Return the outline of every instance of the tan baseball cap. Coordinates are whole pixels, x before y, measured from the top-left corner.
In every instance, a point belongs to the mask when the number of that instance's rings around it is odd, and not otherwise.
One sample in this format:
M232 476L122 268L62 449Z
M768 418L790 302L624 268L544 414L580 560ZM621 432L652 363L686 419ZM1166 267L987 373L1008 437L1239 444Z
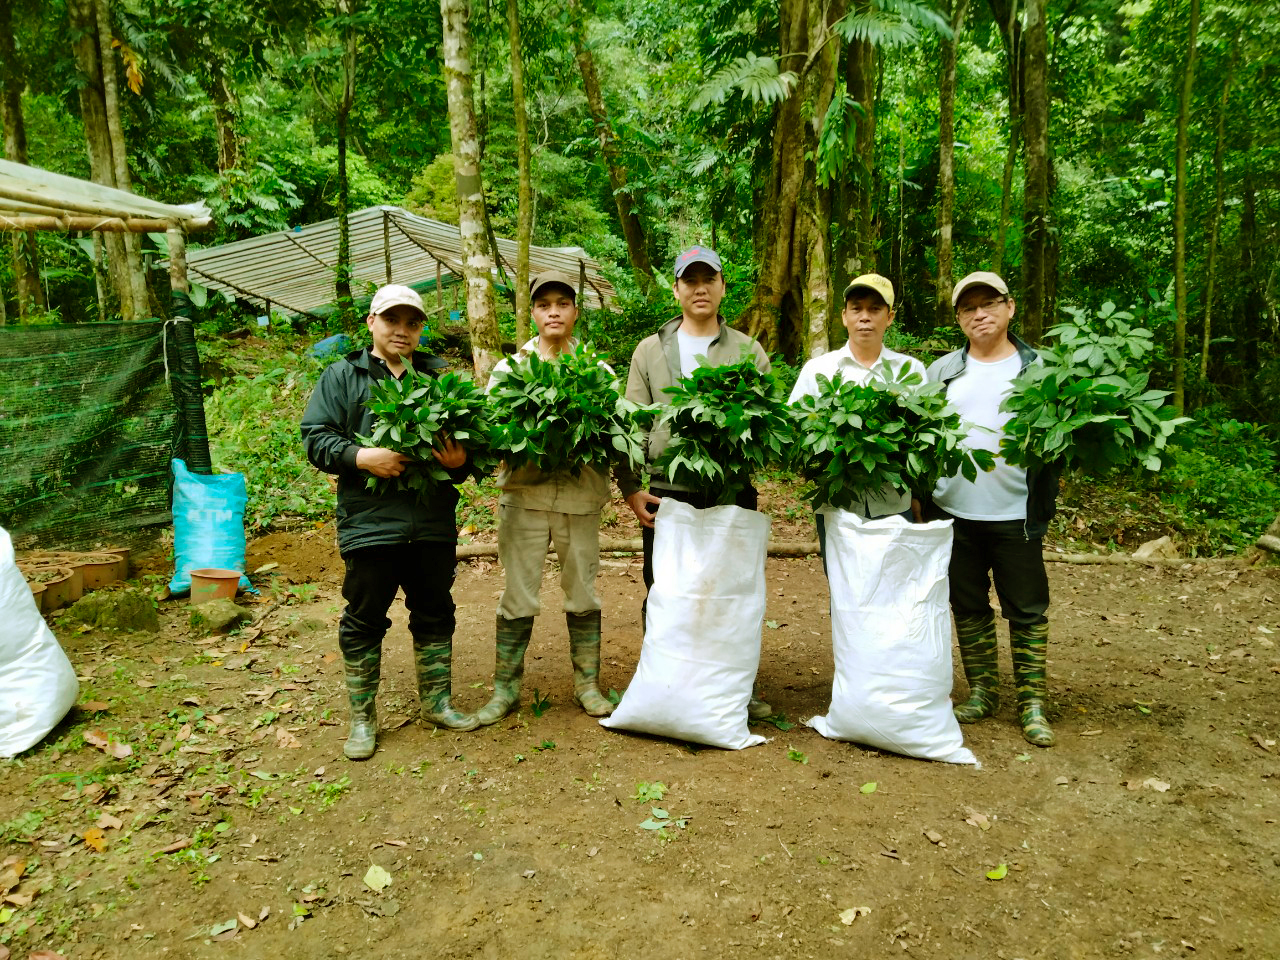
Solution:
M862 289L868 289L878 294L885 302L891 311L894 307L895 297L893 285L886 277L874 273L870 273L856 277L845 288L844 297L846 301L855 290Z
M410 307L417 311L422 317L425 323L427 316L421 297L417 292L408 286L396 284L391 284L382 287L377 290L370 304L369 311L370 315L379 315L396 306L402 305Z
M556 285L565 287L576 304L577 291L573 281L564 273L554 270L548 270L533 277L530 282L530 300L534 299L542 288L549 285Z
M978 271L965 276L954 288L952 296L953 308L957 303L961 296L969 289L976 286L986 286L992 288L1002 295L1008 295L1009 291L1008 286L1002 278L995 273L987 271Z

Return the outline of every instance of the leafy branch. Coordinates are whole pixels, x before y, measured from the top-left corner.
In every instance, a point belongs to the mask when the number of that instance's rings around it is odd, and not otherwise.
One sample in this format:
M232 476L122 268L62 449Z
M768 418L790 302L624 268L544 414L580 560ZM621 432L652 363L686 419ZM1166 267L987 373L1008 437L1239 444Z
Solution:
M363 444L390 449L411 459L404 473L394 478L369 477L368 488L382 492L412 490L421 501L430 498L439 484L453 482L449 472L433 457L432 450L449 437L467 450L466 473L479 479L490 473L498 461L489 448L490 419L484 395L473 383L454 373L445 373L437 377L422 373L407 364L405 375L400 379L385 377L372 384L367 408L375 415L371 436L356 438Z
M948 411L943 383L925 383L904 364L893 380L860 385L837 374L834 378L818 377L819 394L801 397L793 407L797 424L795 449L799 468L814 487L808 497L815 503L847 508L862 497L888 487L900 491L931 490L941 478L960 474L973 481L978 469L991 470L995 460L989 451L967 449L963 443L968 430L957 413Z
M576 476L584 465L621 461L636 469L643 464L643 436L638 422L646 418L645 409L619 395L614 374L603 362L603 354L585 344L548 362L532 351L526 358L512 362L509 371L496 373L489 395L493 418L492 445L512 468L530 463L547 472L566 470Z
M751 475L769 464L786 462L793 439L792 425L778 381L770 374L760 372L748 352L741 361L716 367L699 366L691 375L664 391L672 397L659 422L670 426L673 438L656 463L669 479L680 485L715 491L718 504L730 504L750 482Z

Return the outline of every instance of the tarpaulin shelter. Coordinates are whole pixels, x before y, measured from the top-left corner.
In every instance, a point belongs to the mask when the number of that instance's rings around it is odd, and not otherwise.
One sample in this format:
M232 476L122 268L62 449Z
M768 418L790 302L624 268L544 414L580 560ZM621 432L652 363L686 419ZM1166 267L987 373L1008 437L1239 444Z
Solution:
M337 218L189 252L186 264L192 280L221 293L294 315L320 315L333 303L339 232ZM436 291L437 308L444 309L442 287L462 278L463 272L460 234L457 226L426 218L394 206L375 206L348 214L352 290L368 289L394 282ZM579 247L554 248L530 246L530 275L554 269L578 280L580 305L593 309L616 309L616 291L600 272L600 264ZM516 241L494 237L497 256L494 282L505 283L515 277Z
M210 472L198 357L191 321L177 318L142 322L0 326L0 449L5 450L5 469L0 472L0 521L20 547L38 543L76 545L126 537L135 529L169 521L169 459L176 455L188 460L194 471ZM185 291L185 235L210 225L209 210L203 204L169 205L109 187L0 159L0 231L164 232L169 239L171 288Z

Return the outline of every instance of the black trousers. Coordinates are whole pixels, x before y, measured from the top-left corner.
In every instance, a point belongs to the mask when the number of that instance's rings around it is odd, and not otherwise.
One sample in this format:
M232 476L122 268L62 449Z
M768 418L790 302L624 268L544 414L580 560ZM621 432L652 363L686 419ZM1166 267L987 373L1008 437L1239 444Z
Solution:
M344 555L345 573L342 594L347 604L339 623L339 642L344 658L358 660L378 650L391 622L387 614L399 588L404 590L406 608L409 612L409 631L415 639L447 639L452 637L455 625L455 606L451 594L455 574L456 548L453 542L419 541L410 543L369 547L350 551Z
M652 484L649 492L655 496L672 499L686 503L697 509L706 509L717 505L715 497L704 492L675 490ZM642 619L647 606L647 594L653 583L652 557L655 532L653 528L642 527L643 564L642 574L646 590L646 597L642 607ZM758 491L752 486L748 485L735 499L735 505L748 510L756 510L758 506ZM650 512L656 514L658 507L650 504Z
M1022 520L998 521L977 521L954 517L932 504L926 514L925 520L952 519L954 537L949 572L950 603L956 618L986 618L991 612L989 593L993 579L1003 614L1012 627L1028 627L1046 623L1050 597L1041 538L1027 538Z

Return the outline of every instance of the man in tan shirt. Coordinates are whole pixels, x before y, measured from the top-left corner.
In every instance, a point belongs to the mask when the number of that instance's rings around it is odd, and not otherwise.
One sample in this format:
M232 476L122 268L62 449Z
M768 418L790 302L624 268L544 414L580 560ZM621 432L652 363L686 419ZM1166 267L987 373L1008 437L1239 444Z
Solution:
M721 260L716 252L704 246L692 246L675 258L673 292L682 312L637 346L631 361L625 397L640 404L665 403L668 396L663 389L690 375L704 356L706 365L717 366L740 361L744 347L750 351L759 370L769 372L772 365L758 341L728 326L718 311L727 289ZM716 504L716 496L710 491L693 489L674 483L653 466L670 441L670 430L664 426L649 432L644 449L650 486L645 490L638 475L621 470L617 477L618 487L642 526L643 576L647 594L653 583L652 564L655 514L664 498L673 498L703 510ZM758 493L749 483L735 501L737 506L750 510L757 509ZM773 709L766 703L753 697L748 713L755 720L773 715Z
M599 565L599 527L601 510L610 498L606 453L598 465L584 465L576 477L566 470L548 473L529 463L513 470L504 463L499 473L499 558L505 574L505 587L497 609L495 678L493 698L475 714L481 725L496 723L518 704L526 651L540 606L539 594L548 545L554 543L561 565L561 579L574 675L575 699L590 716L607 716L614 706L598 690L601 631L601 604L594 585ZM550 270L532 278L530 291L531 313L539 334L516 354L517 361L536 351L543 360L551 360L579 345L572 335L577 318L576 292L568 276ZM491 384L510 371L512 362L506 358L495 367Z

